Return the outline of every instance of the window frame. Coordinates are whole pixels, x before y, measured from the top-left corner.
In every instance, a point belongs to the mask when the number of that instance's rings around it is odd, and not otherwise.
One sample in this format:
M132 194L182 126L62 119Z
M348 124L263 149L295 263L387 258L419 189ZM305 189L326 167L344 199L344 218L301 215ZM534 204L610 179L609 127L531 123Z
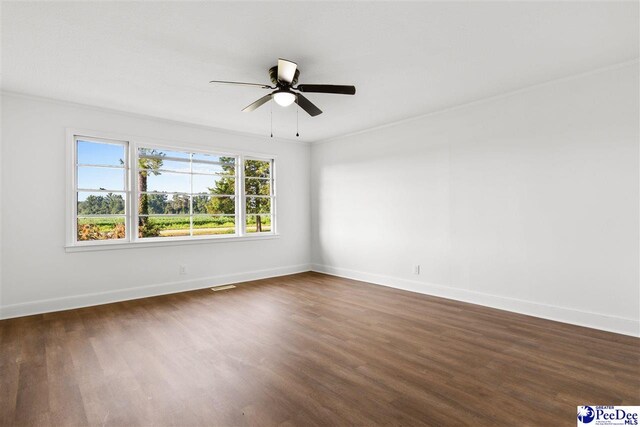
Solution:
M67 244L75 246L96 245L116 245L130 242L130 218L131 204L130 173L129 169L130 159L129 142L119 138L109 137L104 135L96 136L88 136L84 133L74 133L70 139L67 167L67 172L71 175L67 183ZM78 159L77 144L79 140L87 140L87 142L94 142L119 145L123 146L124 150L124 192L125 211L124 215L112 215L115 216L123 216L125 221L125 239L110 239L98 241L80 241L77 239L78 227L78 206L77 195L81 190L78 186ZM85 167L91 167L91 165L85 165ZM89 189L83 189L84 193Z
M180 147L172 145L153 143L142 143L132 142L132 159L135 159L134 163L131 168L131 182L137 182L138 174L139 170L138 165L138 151L140 148L155 149L163 149L167 150L211 155L231 157L235 158L235 196L235 211L234 216L236 223L234 234L226 234L227 238L243 236L238 227L238 223L240 216L238 199L239 187L238 183L239 177L238 163L240 162L241 155L236 153L226 152L219 150L208 150L192 148ZM136 226L136 231L132 236L132 243L145 242L162 242L181 239L188 240L197 240L218 239L220 235L181 236L175 237L149 237L139 238L137 231L137 226L139 219L138 208L139 198L137 188L131 192L137 197L132 196L134 204L132 205L133 209L131 215ZM191 172L182 174L190 176L191 184L191 193L188 193L191 199L193 196L193 183L192 179L193 175L192 170ZM193 227L192 221L193 213L191 206L189 215L174 215L177 216L190 216L190 235ZM193 203L192 198L190 203Z
M179 141L171 142L96 131L67 128L66 178L66 251L117 249L151 246L158 246L268 239L280 237L277 231L276 171L277 156L271 154L235 151L227 149L207 147L203 145ZM138 237L138 212L139 196L137 187L138 171L138 148L162 149L181 152L233 157L236 159L235 186L235 217L236 225L234 234L176 236L177 237L152 237L142 238ZM78 139L98 142L122 144L125 148L125 223L126 237L122 239L93 240L81 241L77 240L77 225L78 215L76 198L78 174L77 143ZM252 160L269 161L271 170L271 230L267 232L254 233L246 233L245 190L245 182L244 163L246 159ZM193 207L190 208L190 220L190 235L193 228ZM184 173L192 178L193 174Z
M252 155L245 155L242 159L241 170L242 168L242 199L241 203L242 213L242 234L252 236L256 235L259 236L276 233L277 226L276 215L277 195L275 157L263 157ZM246 219L247 215L246 210L246 201L247 197L255 197L255 196L245 194L245 182L246 178L244 170L244 160L270 161L270 187L271 193L269 197L270 201L271 230L268 232L259 232L246 233Z

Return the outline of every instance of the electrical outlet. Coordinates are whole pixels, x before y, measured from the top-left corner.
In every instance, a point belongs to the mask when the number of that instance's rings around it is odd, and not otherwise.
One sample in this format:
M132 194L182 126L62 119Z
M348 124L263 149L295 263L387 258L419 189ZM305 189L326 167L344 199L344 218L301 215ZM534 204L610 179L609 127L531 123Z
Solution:
M414 265L414 273L415 275L419 275L420 273L420 265Z
M187 269L186 265L180 265L179 268L179 274L182 275L186 275L187 273Z

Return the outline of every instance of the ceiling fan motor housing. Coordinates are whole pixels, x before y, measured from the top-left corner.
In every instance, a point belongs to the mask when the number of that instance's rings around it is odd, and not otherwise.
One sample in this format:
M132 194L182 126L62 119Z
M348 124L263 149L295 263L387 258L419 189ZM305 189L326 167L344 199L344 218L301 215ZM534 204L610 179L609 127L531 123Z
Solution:
M272 83L275 85L279 87L288 86L293 86L298 83L298 78L300 73L299 69L296 69L294 76L291 82L292 83L280 82L278 79L278 67L277 65L272 67L269 70L269 75Z

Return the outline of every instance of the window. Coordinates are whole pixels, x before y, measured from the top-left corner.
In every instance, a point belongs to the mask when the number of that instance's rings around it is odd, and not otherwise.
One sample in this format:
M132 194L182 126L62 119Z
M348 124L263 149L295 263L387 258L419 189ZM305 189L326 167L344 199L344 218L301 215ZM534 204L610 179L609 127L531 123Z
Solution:
M76 212L75 219L76 241L115 240L127 239L129 234L128 213L128 180L127 143L120 141L108 141L75 137L76 157L74 188Z
M237 156L171 151L160 148L137 148L137 175L138 237L142 239L229 234L236 235L238 221L236 211Z
M74 197L69 246L225 238L275 234L275 196L274 159L236 154L208 152L156 145L138 144L131 141L87 137L74 135L72 155L74 162L73 189Z
M244 162L244 183L246 216L245 229L246 233L259 233L270 232L272 229L273 218L274 194L274 189L272 171L272 160L246 159Z

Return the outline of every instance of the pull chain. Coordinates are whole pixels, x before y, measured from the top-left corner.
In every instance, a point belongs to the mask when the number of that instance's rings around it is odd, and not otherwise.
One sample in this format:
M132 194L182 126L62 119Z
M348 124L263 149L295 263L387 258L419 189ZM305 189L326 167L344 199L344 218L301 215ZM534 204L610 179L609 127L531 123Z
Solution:
M298 120L299 112L299 107L296 103L296 137L299 137L299 118Z
M273 138L273 99L270 103L270 118L271 134L271 138Z

